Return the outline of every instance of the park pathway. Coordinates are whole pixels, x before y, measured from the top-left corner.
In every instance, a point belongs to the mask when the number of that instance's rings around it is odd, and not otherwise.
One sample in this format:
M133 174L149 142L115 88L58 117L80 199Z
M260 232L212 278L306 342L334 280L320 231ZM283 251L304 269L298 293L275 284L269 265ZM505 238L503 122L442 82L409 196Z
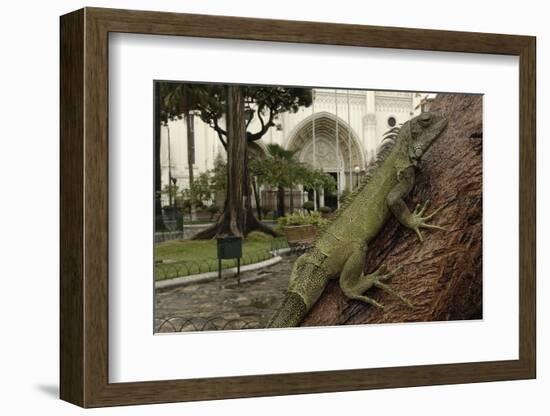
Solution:
M241 285L237 284L236 276L227 278L222 281L213 281L172 288L158 291L155 297L155 332L171 332L201 330L241 329L263 327L280 303L288 286L291 268L296 256L290 255L285 257L278 263L262 269L241 273Z

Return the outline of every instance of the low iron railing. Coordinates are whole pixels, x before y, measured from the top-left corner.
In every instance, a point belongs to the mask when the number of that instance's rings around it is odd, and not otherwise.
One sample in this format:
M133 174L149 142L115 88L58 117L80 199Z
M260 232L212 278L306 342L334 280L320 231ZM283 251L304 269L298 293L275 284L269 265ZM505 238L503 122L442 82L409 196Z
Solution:
M156 281L210 272L218 271L218 259L214 257L205 259L178 261L171 263L159 263L155 264L155 279ZM290 248L285 238L277 238L270 241L270 246L264 250L259 250L243 253L240 263L241 266L261 262L269 259L275 256L279 250ZM237 259L222 260L222 269L232 268L237 266Z
M206 331L229 330L256 329L261 328L260 322L256 320L246 320L242 318L234 319L228 319L221 317L216 317L202 318L198 317L192 318L188 318L180 316L175 316L163 319L160 323L156 325L155 333L188 332L195 331Z

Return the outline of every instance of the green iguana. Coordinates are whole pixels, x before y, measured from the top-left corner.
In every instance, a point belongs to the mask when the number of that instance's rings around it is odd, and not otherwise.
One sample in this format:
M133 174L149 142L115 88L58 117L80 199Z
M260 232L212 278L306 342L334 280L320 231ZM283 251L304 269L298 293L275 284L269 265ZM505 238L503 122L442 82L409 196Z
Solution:
M447 120L443 114L425 112L405 123L392 138L383 140L378 152L376 161L368 167L363 183L339 210L330 224L320 235L313 247L295 261L286 295L280 307L271 318L268 327L291 327L298 326L307 313L319 298L330 279L339 278L339 286L348 298L365 302L379 308L384 306L363 294L373 285L397 297L408 306L414 307L409 301L391 288L384 282L397 273L399 268L388 273L384 265L371 274L364 275L363 270L366 250L369 242L376 236L392 213L402 225L416 232L419 239L423 241L420 228L446 229L426 222L442 208L437 209L428 215L424 216L428 200L421 207L419 203L412 214L404 200L415 184L415 171L419 165L419 160L434 141L446 128Z

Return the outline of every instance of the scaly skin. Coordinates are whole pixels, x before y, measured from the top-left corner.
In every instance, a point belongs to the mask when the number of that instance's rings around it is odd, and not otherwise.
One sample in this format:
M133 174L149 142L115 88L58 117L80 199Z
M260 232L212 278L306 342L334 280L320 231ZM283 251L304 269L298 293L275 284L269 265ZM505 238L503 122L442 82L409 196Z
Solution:
M267 327L297 327L321 295L329 280L338 278L341 289L348 298L365 302L379 308L384 306L363 294L373 286L377 287L397 297L408 306L414 307L409 301L389 287L385 282L399 271L399 268L389 273L383 265L374 273L363 275L364 260L368 244L383 227L389 216L393 214L403 226L415 231L421 242L424 238L420 229L445 229L427 222L440 210L435 210L431 214L424 216L428 201L411 212L403 200L415 185L415 173L420 159L433 142L446 129L447 121L443 115L435 113L423 113L402 125L393 145L382 148L375 166L369 172L367 181L339 213L323 233L312 248L297 259L292 270L289 287L283 303L270 320Z

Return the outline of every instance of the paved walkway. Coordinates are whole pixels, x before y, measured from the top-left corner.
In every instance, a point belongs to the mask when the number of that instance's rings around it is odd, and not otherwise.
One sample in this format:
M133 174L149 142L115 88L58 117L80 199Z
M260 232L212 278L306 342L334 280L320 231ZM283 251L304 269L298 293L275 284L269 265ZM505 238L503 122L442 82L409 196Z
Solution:
M296 256L283 256L283 261L268 267L248 272L241 273L241 284L237 285L236 277L226 278L222 282L216 281L201 283L159 291L155 295L155 331L160 332L256 328L263 327L272 314L279 305L287 288L291 269Z

